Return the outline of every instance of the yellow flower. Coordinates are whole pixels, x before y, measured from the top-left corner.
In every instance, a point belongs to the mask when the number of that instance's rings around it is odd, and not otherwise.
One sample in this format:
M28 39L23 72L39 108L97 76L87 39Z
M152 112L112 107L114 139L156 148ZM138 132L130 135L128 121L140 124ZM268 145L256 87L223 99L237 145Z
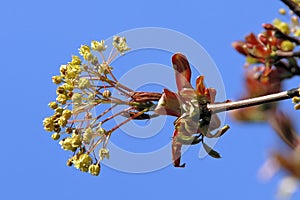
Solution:
M64 90L73 91L74 87L73 85L66 83L64 85L63 83L63 87L66 89Z
M91 139L93 138L94 134L93 130L89 127L89 128L86 129L83 135L83 139L84 143L89 144L90 144Z
M81 65L82 61L81 60L78 56L74 56L73 54L72 59L72 60L70 64L73 65Z
M124 37L114 36L113 39L113 43L112 43L113 45L122 56L124 53L125 52L129 50L130 50L130 49L127 44L126 42L126 38Z
M54 129L54 121L52 117L48 117L44 119L43 122L44 129L49 132L52 132Z
M80 89L85 89L89 87L90 87L90 83L88 79L84 78L80 78L79 80L78 87Z
M79 49L79 54L83 56L85 55L83 54L90 53L90 47L86 45L81 45L81 47Z
M66 104L67 98L67 96L63 94L59 94L56 99L56 101L62 104L62 105Z
M99 41L101 42L97 41L95 41L95 40L91 42L91 48L96 51L101 52L106 50L107 46L105 44L104 40Z
M66 138L61 140L59 143L60 144L62 149L66 150L73 151L73 152L76 151L76 147L75 149L72 145L72 138L68 137Z
M72 145L73 148L77 148L81 146L82 144L82 140L80 135L73 133L72 136L72 143L71 141Z
M58 106L59 105L55 102L51 102L47 105L52 109L56 109Z
M85 53L83 56L84 60L88 61L92 61L94 56L93 55L92 53L88 52L89 53Z
M63 116L58 119L58 123L61 127L65 127L67 124L67 119Z
M72 99L74 105L80 105L82 102L82 95L78 93L74 93L76 94L73 94Z
M67 119L69 119L72 115L72 111L67 109L63 111L62 116L66 118Z
M99 164L93 164L89 166L89 173L95 176L98 176L100 172L101 167L100 166Z
M60 84L63 78L61 77L63 76L53 76L52 78L52 82L56 84Z
M79 169L84 172L87 172L89 169L89 167L92 163L92 158L87 154L81 154L79 155L75 155L73 158L73 163L75 168Z
M109 154L109 150L106 148L101 148L99 151L99 156L100 160L103 160L105 158L109 159L110 155Z
M53 140L58 140L60 138L60 134L58 133L53 133L51 137L52 137Z

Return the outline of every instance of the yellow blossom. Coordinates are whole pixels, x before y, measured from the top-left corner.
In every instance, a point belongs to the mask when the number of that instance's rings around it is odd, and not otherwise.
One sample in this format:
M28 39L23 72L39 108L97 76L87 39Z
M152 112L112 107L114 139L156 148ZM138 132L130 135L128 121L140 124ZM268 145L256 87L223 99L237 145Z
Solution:
M125 52L129 50L130 50L130 49L127 44L126 42L126 38L124 37L114 36L113 39L113 43L112 43L113 45L122 56L124 53Z
M59 105L55 102L51 102L47 105L52 109L56 109L58 106Z
M86 45L81 45L81 47L79 49L79 54L83 56L85 55L83 54L90 53L90 47Z
M58 140L60 138L60 134L58 133L53 133L51 137L52 137L53 140Z
M72 60L70 64L73 65L81 65L82 61L81 60L78 56L74 56L73 54L72 59Z
M63 76L53 76L52 78L52 82L56 84L60 84L61 83L63 78L61 77Z
M99 164L93 164L89 166L89 173L95 176L98 176L100 172L101 167L100 166Z
M67 99L66 95L62 94L59 94L56 99L56 101L62 104L62 105L66 104Z
M105 44L104 40L99 41L101 42L97 41L95 41L95 40L91 42L91 48L96 51L101 52L106 50L107 46Z
M72 115L72 111L67 109L62 112L62 116L66 118L67 119L69 119Z
M109 154L109 150L106 148L101 148L99 151L99 156L100 160L103 160L105 158L109 159L110 155Z
M79 169L84 172L88 172L89 168L89 167L92 163L92 158L87 154L81 154L77 156L74 156L73 159L73 163L75 168Z
M54 121L52 117L48 117L43 120L43 125L45 130L51 132L54 130Z

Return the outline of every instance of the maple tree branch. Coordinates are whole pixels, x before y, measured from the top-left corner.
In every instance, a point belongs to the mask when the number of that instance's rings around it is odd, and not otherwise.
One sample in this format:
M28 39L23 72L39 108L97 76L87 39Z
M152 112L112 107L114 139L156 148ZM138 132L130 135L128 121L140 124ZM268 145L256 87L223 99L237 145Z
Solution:
M294 97L300 97L299 90L300 92L300 88L295 88L293 89L277 93L249 99L234 101L233 102L219 103L208 104L207 107L212 113L216 113L233 110L239 109L247 107L254 106L262 104L267 103L284 100L286 99L290 99Z

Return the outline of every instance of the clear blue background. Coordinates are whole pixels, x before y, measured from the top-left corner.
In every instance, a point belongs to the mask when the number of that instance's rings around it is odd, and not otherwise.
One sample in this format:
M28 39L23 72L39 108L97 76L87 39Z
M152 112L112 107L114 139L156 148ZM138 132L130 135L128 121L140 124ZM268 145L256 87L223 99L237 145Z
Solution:
M72 54L76 54L79 46L94 39L103 39L129 29L148 26L162 27L177 30L193 38L201 44L213 58L222 74L228 98L237 98L242 91L244 58L236 53L230 43L241 38L250 31L260 32L262 23L269 22L278 16L277 11L282 5L280 1L273 0L233 1L127 1L56 1L21 1L12 0L1 2L0 13L0 43L1 73L0 84L2 113L1 118L0 199L74 199L222 199L241 199L245 200L262 199L274 199L278 181L282 176L277 176L268 183L263 183L258 180L257 173L267 156L269 151L278 142L274 133L267 125L242 125L227 119L232 128L218 143L216 147L224 157L219 160L208 158L199 161L197 156L198 148L191 149L183 158L188 164L185 169L176 169L171 166L153 173L141 174L127 174L103 167L100 177L93 177L66 166L65 161L67 157L60 148L58 144L50 139L50 135L43 130L42 121L45 116L52 115L47 103L55 98L55 87L51 82L51 76L57 74L60 64L68 62ZM172 132L171 127L165 137L170 139ZM299 192L294 199L300 198ZM296 82L289 82L291 86ZM288 110L292 106L287 104Z

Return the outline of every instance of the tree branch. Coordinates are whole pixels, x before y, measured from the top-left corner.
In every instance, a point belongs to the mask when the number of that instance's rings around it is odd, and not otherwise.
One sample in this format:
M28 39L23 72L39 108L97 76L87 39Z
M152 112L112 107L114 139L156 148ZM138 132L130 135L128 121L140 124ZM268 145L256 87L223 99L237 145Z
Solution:
M296 3L291 0L280 0L285 4L299 17L300 17L300 8Z
M299 59L300 55L300 51L292 52L293 51L286 52L278 50L277 52L276 50L276 57L277 55L279 59L286 58L294 57L298 57Z
M207 107L212 113L218 113L220 112L233 110L247 107L254 106L262 104L267 103L278 101L288 99L295 97L300 97L299 90L300 92L300 88L296 88L294 89L293 89L278 93L268 95L249 99L241 100L233 102L221 103L208 104Z

